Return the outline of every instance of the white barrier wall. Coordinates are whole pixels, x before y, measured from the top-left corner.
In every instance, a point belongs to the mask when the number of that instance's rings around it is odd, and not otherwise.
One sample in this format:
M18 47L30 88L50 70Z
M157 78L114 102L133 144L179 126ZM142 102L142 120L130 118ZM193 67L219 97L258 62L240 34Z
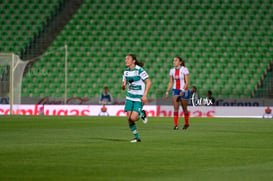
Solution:
M107 110L105 113L101 111L102 105L14 105L13 109L13 114L20 115L64 115L87 116L96 116L100 115L119 116L126 116L126 113L124 111L124 106L116 105L110 105L106 106ZM265 112L266 107L238 107L206 106L199 106L193 107L189 106L188 109L189 109L190 117L237 117L262 118ZM164 106L148 105L143 107L147 112L148 116L155 117L171 117L173 114L173 106ZM9 105L0 105L0 115L9 115ZM183 112L180 107L179 115L183 117Z

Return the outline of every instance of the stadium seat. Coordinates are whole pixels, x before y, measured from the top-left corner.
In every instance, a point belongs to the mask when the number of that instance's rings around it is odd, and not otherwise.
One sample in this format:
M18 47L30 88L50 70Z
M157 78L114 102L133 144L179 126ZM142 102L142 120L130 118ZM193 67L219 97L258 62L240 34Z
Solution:
M112 89L120 81L124 67L124 57L129 53L135 53L139 59L145 61L145 67L151 79L157 84L162 84L162 91L166 88L169 79L168 74L171 67L173 57L178 55L184 58L191 74L191 84L196 84L201 91L210 88L219 92L219 96L228 97L234 94L222 91L226 88L242 91L242 85L246 86L251 77L255 79L244 91L249 98L267 69L272 58L272 27L271 16L272 3L268 1L256 1L244 2L243 5L238 1L231 3L215 1L213 6L208 2L202 1L198 2L187 2L175 1L171 3L164 1L137 1L133 3L126 1L121 5L116 1L100 1L85 1L79 10L70 20L51 45L50 49L55 49L67 43L69 47L69 79L75 78L74 86L68 84L70 92L68 96L84 96L88 95L97 96L93 89L101 88L105 82L113 84ZM59 2L51 0L49 1L31 1L31 3L20 3L16 1L11 3L13 8L7 2L3 2L3 8L6 14L13 14L13 16L4 16L8 23L0 21L4 31L1 32L1 51L12 51L19 54L20 49L24 46L39 28L45 19ZM63 77L62 69L52 68L62 61L61 54L56 54L52 57L45 57L49 63L47 68L52 71L47 78L59 84L62 80L55 77ZM31 92L32 88L37 86L28 87L28 82L40 83L42 78L32 81L33 77L26 74L23 81L23 96L36 95L40 96L39 91L44 91L37 88L35 94ZM45 97L54 94L49 90L42 92ZM36 63L33 68L45 67L45 64ZM123 96L117 91L113 91L113 97ZM152 85L151 92L156 92L158 87ZM61 95L60 89L58 89L57 96ZM157 69L163 65L165 69ZM45 81L44 89L49 81ZM19 26L21 31L17 34ZM79 87L85 88L79 91Z

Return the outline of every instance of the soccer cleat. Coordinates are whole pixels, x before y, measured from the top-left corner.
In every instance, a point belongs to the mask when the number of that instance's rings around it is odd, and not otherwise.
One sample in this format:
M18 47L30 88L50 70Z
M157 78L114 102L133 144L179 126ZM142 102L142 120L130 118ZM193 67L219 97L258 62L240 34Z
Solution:
M133 143L140 142L141 142L141 140L137 138L135 138L129 142Z
M146 111L144 110L142 110L142 114L141 119L142 119L144 124L147 124L148 120L147 116L146 115Z
M178 130L180 128L178 126L174 126L173 130Z
M187 130L188 129L190 125L184 125L183 130Z

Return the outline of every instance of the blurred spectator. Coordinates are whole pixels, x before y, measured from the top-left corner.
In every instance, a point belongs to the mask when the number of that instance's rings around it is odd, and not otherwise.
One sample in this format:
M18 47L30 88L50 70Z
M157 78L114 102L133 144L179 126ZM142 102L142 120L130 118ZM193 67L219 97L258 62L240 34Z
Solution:
M212 95L212 91L210 90L208 90L206 96L207 96L205 101L204 105L209 106L215 106L216 104L216 100Z
M192 106L196 106L199 105L199 95L197 94L197 90L196 86L192 86L191 91L190 89L191 95L191 96L189 100L188 104Z
M263 116L263 118L273 118L272 111L268 106L265 110L265 112Z
M10 66L9 65L5 67L5 71L4 69L3 71L0 78L1 81L9 81L9 73L10 67L9 69Z
M9 86L10 88L9 80L10 76L9 78L10 73L9 72L10 68L9 64L8 66L1 66L0 69L1 73L0 78L0 97L8 97L9 95Z
M106 86L104 86L104 91L101 95L99 101L99 103L104 105L107 104L112 104L112 97L110 93L108 93L108 87Z

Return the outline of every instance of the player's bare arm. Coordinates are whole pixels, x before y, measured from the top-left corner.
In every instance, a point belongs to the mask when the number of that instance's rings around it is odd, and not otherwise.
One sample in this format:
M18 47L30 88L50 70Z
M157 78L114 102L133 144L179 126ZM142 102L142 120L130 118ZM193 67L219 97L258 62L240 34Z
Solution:
M126 81L123 81L121 87L122 90L125 90L126 86Z
M170 90L171 90L173 83L174 79L173 81L173 77L170 77L170 78L167 90L166 91L166 96L165 94L166 99L168 99L168 95Z
M142 103L146 104L148 100L147 97L149 91L151 87L151 83L152 84L149 78L148 77L145 81L146 85L144 93L141 99Z

